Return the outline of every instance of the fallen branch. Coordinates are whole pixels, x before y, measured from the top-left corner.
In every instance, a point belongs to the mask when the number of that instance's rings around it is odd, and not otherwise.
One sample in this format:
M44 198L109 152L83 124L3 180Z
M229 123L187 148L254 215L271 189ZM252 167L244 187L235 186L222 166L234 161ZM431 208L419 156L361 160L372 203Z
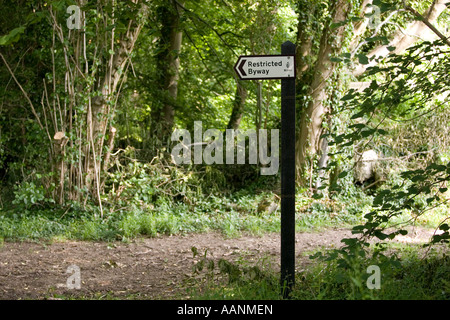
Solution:
M387 180L381 179L379 180L378 180L362 188L362 191L364 191L377 184L381 182L385 182Z

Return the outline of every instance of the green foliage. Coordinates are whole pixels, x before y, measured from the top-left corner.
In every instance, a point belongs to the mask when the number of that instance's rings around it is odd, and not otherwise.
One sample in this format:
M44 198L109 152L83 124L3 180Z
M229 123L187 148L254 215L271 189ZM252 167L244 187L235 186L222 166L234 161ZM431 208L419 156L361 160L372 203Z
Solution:
M22 26L14 29L8 34L1 37L0 38L0 46L3 46L11 44L18 41L20 39L20 35L24 33L25 29L26 28Z
M92 240L112 240L116 238L115 227L113 223L103 221L88 214L80 210L69 214L68 211L41 209L39 210L25 210L18 214L13 211L8 211L0 213L0 233L3 238L9 241L14 240L29 240L58 239L62 240L67 239Z
M440 134L446 131L447 124L445 116L447 109L442 107L447 103L448 88L445 83L450 69L446 59L441 59L449 52L442 42L438 41L433 43L425 42L409 48L404 55L391 55L384 61L368 69L368 76L372 78L371 84L362 93L351 89L342 99L343 103L353 114L351 118L356 121L349 125L347 132L342 134L330 134L333 138L330 144L342 149L351 148L356 145L362 150L383 144L383 148L378 148L392 158L406 159L400 165L388 167L389 174L384 188L376 190L373 199L371 212L364 214L365 224L354 226L353 233L361 235L361 244L365 244L364 239L375 237L382 241L394 239L396 235L407 233L404 229L399 228L386 232L386 228L397 218L407 212L411 214L409 222L414 222L426 212L446 204L447 183L449 179L450 163L441 162L445 157L438 157L440 153L445 155L450 147L446 138L438 139ZM442 233L432 238L432 243L447 242L449 237L447 226L444 222L448 217L436 226ZM430 122L438 130L428 130ZM397 130L389 131L397 121ZM408 146L403 147L403 140L408 140ZM343 250L348 250L351 246L347 243ZM340 179L347 174L341 174Z
M47 203L50 204L54 203L54 199L46 197L47 190L45 190L43 185L36 186L34 182L23 182L21 185L16 187L14 192L15 198L11 203L23 206L27 209L34 205Z
M231 237L239 235L243 230L256 234L266 231L279 231L279 211L268 212L256 210L258 203L276 201L276 196L270 192L256 191L260 187L271 188L263 179L244 189L232 192L232 186L224 179L222 173L209 166L204 166L200 169L184 168L168 164L162 159L156 158L150 163L140 162L128 157L131 151L118 157L105 182L106 193L102 198L104 205L104 215L102 220L98 207L94 204L83 204L75 200L63 207L55 206L45 192L50 191L33 182L28 182L17 188L13 206L7 205L0 214L1 220L0 236L10 240L26 238L27 231L30 239L48 239L55 238L78 239L127 240L142 236L156 236L160 234L177 234L191 232L204 232L216 229Z
M365 290L365 266L369 263L381 265L383 274L391 275L393 292L400 292L395 277L406 277L397 268L398 261L386 255L384 242L407 232L401 228L387 231L396 222L417 222L428 212L439 209L443 216L434 226L440 232L433 237L432 243L446 243L450 239L447 208L450 153L448 100L450 65L448 48L441 42L424 42L409 48L404 55L392 55L369 69L365 75L370 84L362 93L351 89L340 100L342 85L351 80L346 69L356 63L366 65L373 61L367 53L380 44L387 44L391 35L412 20L410 14L401 9L403 4L397 1L372 1L380 10L383 29L366 31L365 39L354 52L344 52L352 39L353 23L374 17L374 13L359 17L360 1L352 0L347 20L332 24L331 18L337 2L299 0L295 1L184 1L182 6L174 7L173 2L155 1L146 4L151 13L144 23L134 51L116 55L116 50L123 45L130 19L136 18L139 6L129 1L86 2L82 9L87 18L84 32L66 30L67 7L75 1L8 1L0 10L3 15L11 18L0 20L0 45L5 61L0 61L0 161L2 195L7 194L0 213L0 240L37 239L128 240L140 236L218 230L231 238L245 231L256 233L279 230L280 210L267 210L268 205L280 205L276 183L280 177L259 177L257 166L201 165L178 167L169 162L168 141L159 141L152 130L163 126L154 115L169 101L174 108L174 126L192 130L193 122L201 120L207 128L226 128L237 98L236 77L232 66L240 54L278 54L282 42L289 40L303 45L312 42L307 54L299 56L297 61L304 69L298 76L298 114L302 114L309 101L322 39L333 43L335 27L345 26L344 43L333 46L331 62L338 65L326 82L328 99L322 103L332 112L323 127L330 144L329 183L325 181L313 197L308 197L310 190L298 190L296 230L354 224L353 233L361 235L360 239L344 239L344 247L323 257L328 265L312 273L298 275L308 289L294 293L298 297L359 299L387 297L387 290L381 294ZM206 270L211 284L224 280L231 288L221 285L204 297L276 299L280 289L272 272L240 262L212 261L205 252L196 265L196 276ZM241 129L256 128L259 114L264 114L261 125L265 128L280 128L279 81L265 81L263 85L263 109L256 109L256 82L245 82L246 100L242 113ZM378 167L383 183L369 190L355 186L352 174L356 155L369 148L375 150L385 159ZM449 282L442 274L448 269L431 260L424 264L412 263L408 272L440 275L441 283L418 277L413 279L425 286L431 283L440 289ZM176 99L172 99L161 80L166 69L163 64L165 53L179 57ZM184 38L180 52L168 52L165 19L168 13L176 14ZM88 121L107 118L107 125L118 128L114 150L108 150L108 131L91 140ZM105 95L103 77L113 71L125 76L115 89ZM96 156L102 166L95 182L85 178L93 171L91 152L100 144ZM108 62L129 55L133 62L112 71ZM105 99L106 113L91 114L93 103L98 96ZM56 155L55 132L64 132L68 141ZM382 243L374 251L367 246L370 236ZM432 1L413 2L416 9L424 10ZM110 163L103 163L106 151L113 151ZM60 187L72 188L61 197ZM433 297L449 297L446 292L440 295L433 291ZM98 186L96 194L87 187Z
M244 258L240 258L235 262L231 262L222 258L216 262L211 258L209 258L207 250L200 256L197 247L192 247L193 258L198 260L194 265L192 269L192 276L188 277L184 283L190 296L196 299L219 300L276 300L280 299L281 288L277 276L272 270L272 266L268 258L263 258L255 263L250 263Z
M418 247L409 247L405 249L390 248L391 255L379 255L375 258L368 258L367 247L363 248L359 246L357 241L349 239L345 241L354 245L352 249L345 252L333 250L324 255L319 251L314 254L315 263L307 266L296 275L296 284L289 298L299 300L443 300L448 299L449 292L448 287L449 281L450 261L447 254L436 252L430 253L426 258L422 257ZM193 274L185 280L185 286L192 299L241 299L276 300L281 299L278 272L267 258L250 262L244 256L240 257L234 262L223 260L216 261L209 257L207 250L201 255L197 248L193 247L194 259L197 261L193 268ZM370 265L380 267L380 289L370 289L367 285L371 273L367 270ZM386 248L377 247L370 249L376 252L387 250Z
M322 256L323 261L301 275L302 284L297 293L297 299L366 299L389 300L434 299L439 300L447 298L448 290L444 287L448 281L448 276L444 274L450 266L447 255L438 253L429 254L424 260L419 253L420 247L409 248L405 250L391 249L391 256L380 255L376 258L367 258L367 250L358 246L357 241L349 239L345 242L357 245L345 252L334 251L329 255ZM381 278L380 289L369 289L366 284L369 274L366 268L371 265L379 266ZM318 253L313 257L317 258L322 254Z

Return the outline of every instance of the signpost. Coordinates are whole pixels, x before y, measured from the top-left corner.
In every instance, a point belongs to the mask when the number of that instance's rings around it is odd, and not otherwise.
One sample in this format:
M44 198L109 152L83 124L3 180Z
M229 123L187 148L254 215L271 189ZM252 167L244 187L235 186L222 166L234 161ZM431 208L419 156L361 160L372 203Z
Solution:
M240 56L234 68L241 80L252 80L275 79L284 79L288 78L295 79L295 70L294 55L260 55L258 56Z
M295 45L288 41L281 45L281 55L249 56L240 56L234 68L241 80L250 80L281 79L281 283L284 288L283 295L287 299L295 282L295 165Z

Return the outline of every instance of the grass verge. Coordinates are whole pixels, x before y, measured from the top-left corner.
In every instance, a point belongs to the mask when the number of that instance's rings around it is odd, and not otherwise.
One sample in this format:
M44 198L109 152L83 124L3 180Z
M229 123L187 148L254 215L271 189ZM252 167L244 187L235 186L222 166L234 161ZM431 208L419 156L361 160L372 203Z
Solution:
M395 267L387 263L366 260L351 264L348 268L342 268L334 261L314 263L296 274L296 284L291 293L290 299L297 300L450 300L450 258L447 253L440 251L432 251L424 259L421 246L411 247L400 246L395 249L392 254L400 255L399 264ZM257 264L250 267L246 261L240 261L232 264L219 261L217 268L203 268L203 277L192 277L187 290L191 298L195 300L280 300L282 288L279 283L279 273L267 262L261 261ZM380 278L379 288L372 286L374 273L367 271L370 265L378 265Z

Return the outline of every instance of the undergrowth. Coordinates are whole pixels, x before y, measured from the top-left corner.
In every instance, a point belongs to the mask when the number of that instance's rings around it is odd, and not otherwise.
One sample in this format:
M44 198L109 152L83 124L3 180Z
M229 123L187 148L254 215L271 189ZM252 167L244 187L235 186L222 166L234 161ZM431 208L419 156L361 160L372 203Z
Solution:
M50 239L125 241L141 236L171 235L184 233L218 231L229 237L239 236L243 232L254 234L280 231L280 176L260 176L256 166L249 165L221 168L216 166L196 165L178 167L160 157L139 161L131 154L126 153L116 158L105 179L101 207L87 195L83 201L68 200L65 205L59 206L45 198L44 187L30 177L28 182L12 188L12 196L5 196L7 188L3 185L0 212L0 238L8 241ZM332 194L320 199L314 198L307 189L298 188L296 192L296 231L317 231L330 227L350 227L362 223L366 214L370 211L374 197L347 181L339 194ZM447 212L446 208L437 208L427 216L421 215L416 222L432 226ZM398 223L411 219L411 214L406 212L391 223Z
M450 257L445 253L434 251L424 256L419 245L415 247L398 248L391 252L391 256L385 260L350 259L346 265L340 264L336 261L328 261L316 262L305 267L296 273L296 284L288 298L295 300L448 300L450 296ZM220 260L215 264L212 259L207 257L207 251L194 267L192 276L187 279L185 285L190 298L194 300L277 300L282 299L282 288L279 282L279 273L269 259L263 258L255 263L242 259L232 262ZM372 273L368 266L378 266L380 271L380 281L379 288L370 287Z
M38 180L28 182L13 188L13 197L2 197L0 213L0 238L7 240L71 239L78 240L128 240L141 236L169 235L196 232L218 231L229 237L234 237L244 232L259 234L267 232L280 232L280 183L279 176L260 176L253 166L242 166L225 170L212 166L195 166L177 167L161 158L156 157L148 161L139 161L131 157L122 157L116 159L115 164L109 171L105 181L101 207L87 195L85 201L67 201L64 206L59 206L44 197L43 186L38 184ZM311 198L305 190L298 189L296 199L296 230L317 230L322 227L333 226L348 226L361 219L363 212L354 206L347 206L338 200L316 200ZM237 170L234 174L246 179L240 182L233 177L233 170ZM365 204L359 203L362 209Z

